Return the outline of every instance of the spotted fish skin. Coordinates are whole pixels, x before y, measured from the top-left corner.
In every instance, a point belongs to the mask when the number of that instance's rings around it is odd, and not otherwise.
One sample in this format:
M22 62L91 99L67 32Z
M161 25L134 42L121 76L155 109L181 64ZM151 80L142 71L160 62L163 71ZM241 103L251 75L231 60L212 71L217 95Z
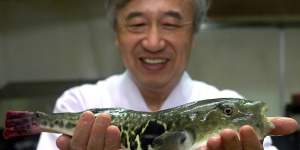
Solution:
M229 128L237 130L242 126L247 124L253 126L261 139L273 128L273 124L269 121L267 119L264 113L266 112L266 107L264 103L260 101L253 101L242 99L224 98L222 99L213 99L197 101L169 109L156 112L142 112L119 108L90 109L96 116L102 113L109 113L112 118L112 124L118 126L121 132L121 144L123 149L132 150L192 150L197 149L200 145L205 143L209 137L219 133L222 129ZM76 113L67 113L47 114L39 112L27 112L31 115L25 115L29 121L27 121L25 127L26 131L22 134L21 130L16 128L17 125L22 123L11 122L18 120L11 114L7 116L7 129L3 136L10 137L24 135L28 135L32 133L37 133L41 131L61 133L72 136L76 125L82 112ZM13 133L13 129L18 130L18 134Z

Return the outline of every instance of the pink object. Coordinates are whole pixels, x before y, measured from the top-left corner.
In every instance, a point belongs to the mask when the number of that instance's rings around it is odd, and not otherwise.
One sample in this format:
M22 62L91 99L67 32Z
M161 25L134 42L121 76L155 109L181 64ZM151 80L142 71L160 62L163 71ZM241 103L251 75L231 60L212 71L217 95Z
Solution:
M9 111L11 112L7 112L6 115L5 128L3 133L4 139L8 139L12 138L26 135L30 135L37 134L41 132L41 128L40 128L38 123L35 118L35 114L33 112L19 111Z

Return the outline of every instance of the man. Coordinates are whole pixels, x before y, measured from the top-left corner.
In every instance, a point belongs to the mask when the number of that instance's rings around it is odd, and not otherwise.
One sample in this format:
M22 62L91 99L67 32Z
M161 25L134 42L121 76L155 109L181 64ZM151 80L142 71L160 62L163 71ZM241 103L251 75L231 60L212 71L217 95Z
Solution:
M199 81L193 81L188 75L185 70L193 43L195 34L206 9L204 0L109 0L109 6L112 10L113 22L114 29L116 33L116 44L120 51L125 66L127 70L121 75L116 75L99 82L94 85L86 85L68 90L56 103L55 112L71 112L82 111L90 108L121 107L141 111L156 111L184 104L196 100L223 97L241 97L236 93L228 90L220 91L214 87ZM38 149L55 149L54 140L59 148L63 150L76 149L93 149L106 150L110 149L115 150L120 148L120 132L118 128L110 124L111 120L109 114L103 114L94 119L92 112L85 112L81 117L74 133L73 137L62 135L56 141L57 135L49 134L44 133L41 137ZM241 127L239 134L229 129L222 131L219 136L210 138L206 146L200 149L215 150L261 150L262 146L252 127L248 126ZM278 135L291 133L297 128L297 124L294 120L286 118L271 118L276 127L271 133ZM272 146L265 146L266 149Z

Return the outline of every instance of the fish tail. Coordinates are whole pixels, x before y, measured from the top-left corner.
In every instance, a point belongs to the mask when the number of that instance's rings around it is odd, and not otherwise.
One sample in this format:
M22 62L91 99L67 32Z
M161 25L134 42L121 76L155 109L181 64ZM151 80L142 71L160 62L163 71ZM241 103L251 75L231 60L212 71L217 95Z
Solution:
M4 138L7 139L8 139L21 136L32 135L36 134L41 133L42 129L40 127L38 122L36 118L36 114L34 112L22 111L10 111L6 113L6 115L5 128L3 134Z

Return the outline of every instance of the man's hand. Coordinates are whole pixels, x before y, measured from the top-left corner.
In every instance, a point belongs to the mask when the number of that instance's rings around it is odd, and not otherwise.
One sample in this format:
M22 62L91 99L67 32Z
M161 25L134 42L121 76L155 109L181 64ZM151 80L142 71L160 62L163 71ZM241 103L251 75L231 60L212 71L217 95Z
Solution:
M213 137L209 139L206 146L200 149L203 150L263 150L262 144L260 142L254 130L251 126L246 125L242 127L241 126L239 133L234 131L230 129L226 129L221 132L218 136ZM275 126L275 128L269 133L272 135L285 135L290 134L294 132L298 129L298 124L294 119L283 117L271 117L273 118L269 118ZM240 137L239 139L238 135L238 133Z
M56 143L59 149L64 150L116 150L120 149L120 132L118 128L116 126L110 125L111 121L111 119L110 115L106 114L105 113L101 114L95 118L92 112L87 111L82 114L77 125L75 129L74 134L72 137L66 135L62 135L57 139Z

